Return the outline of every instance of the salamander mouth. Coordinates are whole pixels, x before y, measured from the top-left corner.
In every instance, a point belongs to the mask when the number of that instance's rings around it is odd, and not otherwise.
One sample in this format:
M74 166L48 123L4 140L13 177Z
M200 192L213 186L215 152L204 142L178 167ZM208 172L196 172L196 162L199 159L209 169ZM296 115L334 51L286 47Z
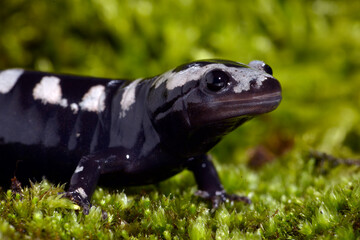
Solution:
M281 92L275 92L271 93L259 95L255 95L251 97L242 98L226 99L221 99L208 103L206 107L195 107L191 114L190 119L192 126L197 126L205 124L217 124L223 122L234 122L235 125L238 121L243 122L243 119L249 119L255 116L273 111L275 109L278 107L282 99Z
M250 116L254 116L270 112L277 108L280 103L282 99L280 92L271 93L262 95L255 96L248 99L237 99L223 102L222 104L224 108L224 114L229 114L229 118L236 117L240 117L244 115ZM220 103L215 103L218 104Z

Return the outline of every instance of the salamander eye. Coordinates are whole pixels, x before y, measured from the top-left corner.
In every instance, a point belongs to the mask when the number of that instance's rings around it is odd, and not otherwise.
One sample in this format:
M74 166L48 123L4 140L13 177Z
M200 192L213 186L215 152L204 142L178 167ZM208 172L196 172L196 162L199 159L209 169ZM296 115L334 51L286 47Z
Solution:
M225 87L227 84L229 80L229 75L224 72L220 70L214 70L209 72L208 72L205 77L206 85L207 83L207 88L211 90L212 91L218 91Z

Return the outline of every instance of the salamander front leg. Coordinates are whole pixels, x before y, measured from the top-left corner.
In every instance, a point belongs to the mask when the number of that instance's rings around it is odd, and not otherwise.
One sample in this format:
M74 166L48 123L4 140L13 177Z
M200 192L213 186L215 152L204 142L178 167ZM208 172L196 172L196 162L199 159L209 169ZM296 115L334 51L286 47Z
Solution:
M70 180L70 185L68 190L65 194L65 197L67 197L76 203L83 208L84 214L88 214L91 205L90 202L91 197L95 189L100 176L102 174L108 171L110 167L112 171L118 170L118 165L113 163L119 163L116 158L116 155L108 153L99 152L86 156L82 157Z
M201 155L192 160L189 165L188 169L193 172L199 189L195 194L206 199L210 199L212 202L212 207L216 209L222 203L228 200L233 201L242 201L246 203L251 203L250 199L244 196L240 196L233 194L227 194L222 185L216 170L213 164L208 155Z
M104 159L98 159L95 154L94 155L86 156L81 159L71 178L70 183L69 190L65 193L65 197L70 199L83 208L84 214L88 214L91 205L90 203L90 199L94 191L98 181L100 175L101 169L101 163Z

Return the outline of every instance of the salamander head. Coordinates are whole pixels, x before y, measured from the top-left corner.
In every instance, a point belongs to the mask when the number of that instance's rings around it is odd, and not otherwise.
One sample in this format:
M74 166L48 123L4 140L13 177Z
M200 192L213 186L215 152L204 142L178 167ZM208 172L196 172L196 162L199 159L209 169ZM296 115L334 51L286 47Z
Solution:
M182 138L191 144L199 145L203 145L206 151L218 142L223 136L254 116L272 111L278 106L281 100L281 88L280 84L272 75L272 69L267 65L260 61L253 61L248 65L243 64L231 61L219 60L206 60L194 62L180 66L175 69L157 77L153 82L152 91L150 91L149 98L153 100L157 108L150 111L153 115L153 120L157 128L161 131L164 127L167 134L171 134L180 139ZM173 126L176 121L177 130L167 129L167 126ZM160 105L155 103L160 101L164 102ZM181 136L175 131L180 131ZM155 93L158 97L153 97Z

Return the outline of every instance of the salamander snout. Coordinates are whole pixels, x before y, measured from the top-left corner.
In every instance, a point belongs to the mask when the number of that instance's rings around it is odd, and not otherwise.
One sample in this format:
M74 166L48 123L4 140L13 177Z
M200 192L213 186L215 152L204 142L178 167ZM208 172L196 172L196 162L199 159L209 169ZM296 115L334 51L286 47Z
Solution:
M251 82L250 80L250 89L254 91L255 92L260 92L264 94L269 93L277 93L281 94L281 86L278 80L274 78L270 77L267 77L262 83L260 87L258 85L257 87L257 82L252 80Z

